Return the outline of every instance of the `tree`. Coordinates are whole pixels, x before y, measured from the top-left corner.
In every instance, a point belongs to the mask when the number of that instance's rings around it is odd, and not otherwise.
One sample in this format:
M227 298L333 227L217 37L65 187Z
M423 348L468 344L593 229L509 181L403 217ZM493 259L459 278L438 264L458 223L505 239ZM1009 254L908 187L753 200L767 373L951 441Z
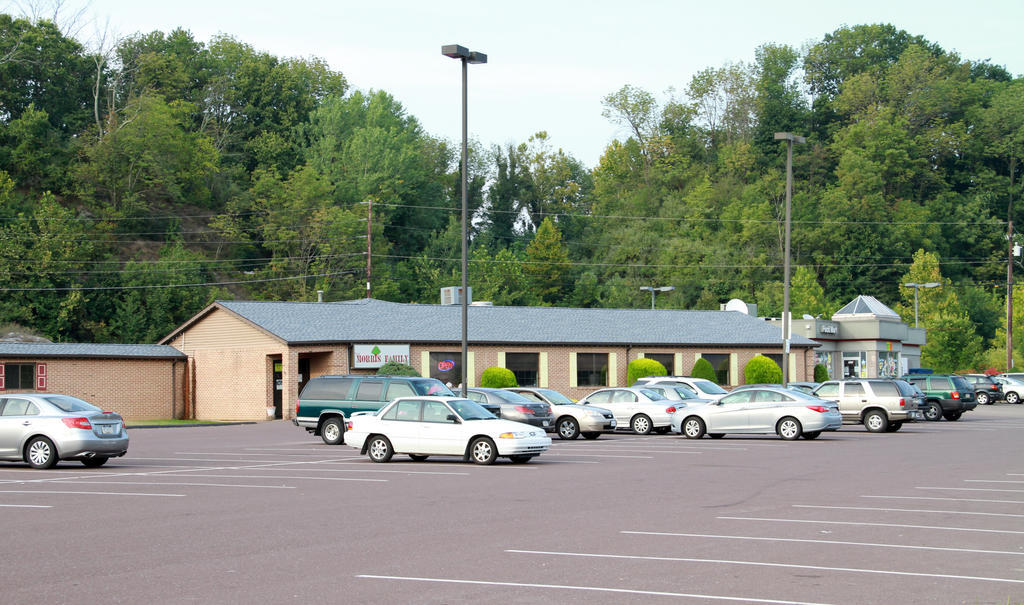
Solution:
M417 371L412 366L395 361L388 361L379 368L377 374L382 375L407 376L421 376L421 374Z
M602 116L619 125L628 127L639 146L643 160L645 180L649 175L651 160L652 145L658 134L658 109L656 101L651 93L627 84L614 93L607 95L602 102L603 108Z
M714 368L708 360L702 357L697 359L691 371L691 375L695 378L703 378L717 383L717 375Z
M522 269L530 281L533 293L545 304L556 304L565 299L569 284L570 266L569 256L557 226L550 216L541 223L534 238L526 248L526 263Z
M640 358L630 361L627 367L627 385L633 386L639 378L650 376L665 376L669 374L663 364L655 360L646 358Z
M834 302L829 300L826 296L823 288L818 281L814 270L805 266L797 266L794 272L791 285L791 309L794 316L806 314L816 317L830 317L837 308Z
M515 387L519 386L515 376L512 371L502 367L493 366L485 369L481 375L481 387L488 388L502 388Z
M783 378L781 369L775 361L763 355L756 355L744 366L744 382L748 384L781 384Z

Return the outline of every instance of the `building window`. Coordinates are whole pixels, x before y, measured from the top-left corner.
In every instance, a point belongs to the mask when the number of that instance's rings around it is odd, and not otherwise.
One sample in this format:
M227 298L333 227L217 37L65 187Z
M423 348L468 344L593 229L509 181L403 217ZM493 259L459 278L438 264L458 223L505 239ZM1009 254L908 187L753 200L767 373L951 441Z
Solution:
M768 358L773 360L780 369L780 371L783 367L783 354L761 354Z
M666 354L658 353L645 353L644 357L662 364L665 368L668 375L674 375L674 355L670 353Z
M894 378L898 377L900 368L899 363L899 354L895 352L886 351L878 353L878 377Z
M519 386L538 386L538 379L539 357L539 353L506 353L505 358L505 366L508 370L512 371L515 376Z
M715 370L716 374L716 382L720 385L729 385L733 384L730 375L730 354L702 354L702 358L706 359L712 366Z
M577 385L581 387L603 386L607 386L608 370L608 353L577 353Z
M6 390L17 389L35 389L35 384L36 368L35 364L27 364L7 363L2 365L4 369L3 378L3 384L2 388Z
M430 366L429 371L429 377L437 379L451 387L457 387L461 385L462 378L462 359L461 352L429 352L429 359Z

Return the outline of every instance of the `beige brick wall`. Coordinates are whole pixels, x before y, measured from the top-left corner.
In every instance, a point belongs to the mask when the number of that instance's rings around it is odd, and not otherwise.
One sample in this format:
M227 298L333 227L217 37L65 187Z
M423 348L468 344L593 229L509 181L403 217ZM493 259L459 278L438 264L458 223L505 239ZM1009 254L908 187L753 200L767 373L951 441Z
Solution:
M46 392L66 394L80 398L106 410L117 412L128 420L165 419L181 417L184 410L184 392L185 362L181 360L87 359L48 358L35 360L27 359L0 359L0 363L45 363L47 379ZM0 393L39 392L32 389L10 389Z

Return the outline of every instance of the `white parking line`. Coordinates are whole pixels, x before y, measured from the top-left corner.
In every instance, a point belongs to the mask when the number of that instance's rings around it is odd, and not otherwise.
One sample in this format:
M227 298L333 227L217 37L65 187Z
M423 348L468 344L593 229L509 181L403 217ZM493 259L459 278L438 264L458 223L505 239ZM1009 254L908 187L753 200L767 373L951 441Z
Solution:
M1019 579L912 572L823 566L767 562L715 559L652 556L607 554L599 553L581 553L546 551L516 550L508 549L504 552L514 553L553 556L640 560L685 562L723 564L760 567L776 567L794 569L805 569L821 571L833 571L872 574L968 580L1024 584L1024 580Z
M12 504L0 504L0 507L17 508L54 508L49 505L34 505Z
M602 450L595 448L587 448L587 452L599 451L631 452L650 453L683 454L701 454L701 451L677 450L658 450L645 448L643 449L634 449L616 448L613 450Z
M199 477L237 478L260 479L282 479L303 480L326 481L346 481L369 482L388 482L388 479L357 478L351 477L320 477L298 476L253 475L214 474L203 474ZM190 472L204 472L204 469L199 471L187 471Z
M253 488L276 489L297 489L293 486L265 485L229 484L207 483L185 482L147 482L125 481L89 481L69 480L62 483L101 484L145 485L158 485L201 486L235 488Z
M929 526L864 522L807 520L747 517L720 516L716 519L731 520L762 521L773 522L806 523L828 524L862 526L891 527L896 527L918 529L931 529L952 531L975 532L1009 534L1024 534L1024 531L950 527L940 526Z
M815 603L742 597L735 597L703 594L670 592L616 588L550 584L526 583L437 578L392 576L362 574L354 576L358 578L460 584L513 587L520 588L538 588L600 592L657 596L666 596L701 599L734 601L786 605L825 605Z
M719 535L661 532L627 531L619 531L624 534L664 536L673 537L692 537L716 539L746 540L757 541L786 542L843 545L888 548L918 550L927 550L982 554L995 554L1024 556L1024 552L1010 551L1000 551L946 547L938 547L877 543L868 543L845 541L808 539Z
M81 491L38 490L0 490L0 493L46 494L94 495L130 496L151 497L185 497L185 494L140 493L128 492L103 492Z
M844 510L882 511L883 512L905 512L967 515L1009 517L1013 517L1017 518L1024 517L1022 514L979 512L918 509L906 509L871 507L834 506L792 504L794 508L821 509Z
M1016 500L1004 500L982 499L960 498L939 497L917 496L901 496L879 495L861 495L862 498L891 499L933 500L940 501L980 502L983 503L1001 503L1024 504L1024 501Z
M567 453L563 454L549 452L545 452L547 456L554 456L558 457L562 456L571 457L588 457L611 458L645 459L653 459L653 456L620 455L608 454L589 454Z
M946 487L927 487L919 486L914 489L929 490L937 490L960 491L973 491L996 492L1024 493L1024 490L990 488L968 488Z
M969 479L965 479L964 482L987 483L997 483L1020 484L1024 484L1024 480L989 480Z

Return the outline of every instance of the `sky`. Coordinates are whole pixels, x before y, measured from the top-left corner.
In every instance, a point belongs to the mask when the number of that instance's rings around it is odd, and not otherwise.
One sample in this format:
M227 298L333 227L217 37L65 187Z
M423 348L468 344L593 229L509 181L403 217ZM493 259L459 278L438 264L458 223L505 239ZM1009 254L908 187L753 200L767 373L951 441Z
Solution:
M959 53L963 59L990 61L1024 76L1024 3L1019 0L887 0L767 2L763 1L619 0L524 0L459 4L403 0L290 0L202 0L147 1L143 0L65 0L65 10L85 7L90 24L77 36L84 41L103 28L117 36L182 27L205 43L220 32L279 57L321 57L358 90L383 90L395 97L429 134L458 143L461 139L461 69L458 61L441 56L441 45L458 44L489 55L487 64L469 66L468 86L469 137L484 146L522 143L537 131L547 131L552 148L560 148L590 168L596 166L610 141L627 138L629 133L602 116L602 98L628 84L649 91L662 103L684 90L694 74L705 68L754 60L756 47L766 43L787 44L799 49L844 25L888 23Z

